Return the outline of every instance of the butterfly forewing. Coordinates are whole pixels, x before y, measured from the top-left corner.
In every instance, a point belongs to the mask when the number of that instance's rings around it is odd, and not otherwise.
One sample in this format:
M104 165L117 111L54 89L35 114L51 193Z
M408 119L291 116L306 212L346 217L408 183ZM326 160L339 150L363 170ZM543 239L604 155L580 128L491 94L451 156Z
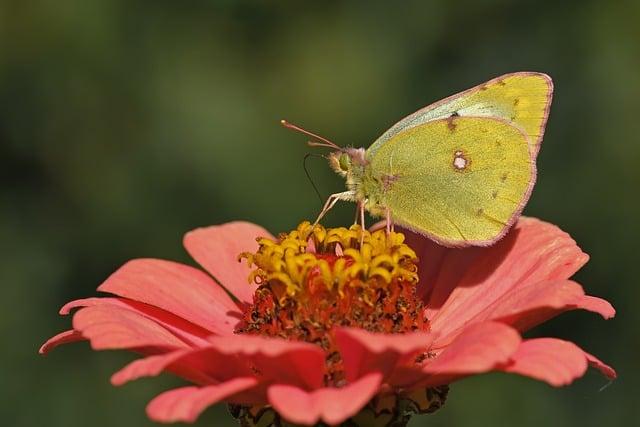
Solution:
M536 157L541 143L552 97L553 87L552 80L546 74L530 72L519 72L505 75L432 104L401 120L382 135L370 148L371 152L375 152L389 139L408 128L418 126L427 122L452 116L471 116L498 117L520 128L528 137L531 153Z
M493 117L468 117L461 116L429 121L397 133L375 149L367 151L371 178L363 183L366 193L372 195L369 209L375 213L380 213L379 205L389 208L394 222L426 235L443 244L451 246L488 245L502 236L520 212L528 199L535 179L535 162L531 160L526 134L519 128L502 119Z

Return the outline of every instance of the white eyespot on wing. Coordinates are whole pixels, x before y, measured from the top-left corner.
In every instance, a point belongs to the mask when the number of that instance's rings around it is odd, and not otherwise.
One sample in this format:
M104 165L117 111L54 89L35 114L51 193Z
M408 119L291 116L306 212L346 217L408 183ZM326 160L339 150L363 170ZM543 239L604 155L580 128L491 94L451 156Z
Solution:
M468 160L465 156L463 151L459 150L454 152L453 166L455 170L460 171L464 170L467 166L468 164Z
M454 160L454 166L458 169L464 169L466 166L466 160L462 157L456 157Z

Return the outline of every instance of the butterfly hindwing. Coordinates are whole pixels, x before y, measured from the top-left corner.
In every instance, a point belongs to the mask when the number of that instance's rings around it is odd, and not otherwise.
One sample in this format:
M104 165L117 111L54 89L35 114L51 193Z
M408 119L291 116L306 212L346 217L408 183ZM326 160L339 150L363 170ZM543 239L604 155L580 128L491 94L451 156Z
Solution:
M527 142L527 135L519 128L502 119L494 117L470 117L460 116L446 119L437 119L410 127L393 135L374 151L367 151L369 178L363 182L365 192L371 196L369 210L376 214L381 211L375 207L383 206L390 209L393 222L427 235L440 243L450 246L488 245L502 236L517 217L528 199L535 180L535 163L531 158Z

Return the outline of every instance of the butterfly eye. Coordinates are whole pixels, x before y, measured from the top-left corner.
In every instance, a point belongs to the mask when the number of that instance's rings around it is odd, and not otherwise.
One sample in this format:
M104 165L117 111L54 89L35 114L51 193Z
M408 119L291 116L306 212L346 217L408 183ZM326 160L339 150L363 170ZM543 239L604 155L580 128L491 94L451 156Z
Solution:
M349 170L351 166L351 160L349 155L345 153L342 153L339 158L339 166L341 170L345 171L345 172Z

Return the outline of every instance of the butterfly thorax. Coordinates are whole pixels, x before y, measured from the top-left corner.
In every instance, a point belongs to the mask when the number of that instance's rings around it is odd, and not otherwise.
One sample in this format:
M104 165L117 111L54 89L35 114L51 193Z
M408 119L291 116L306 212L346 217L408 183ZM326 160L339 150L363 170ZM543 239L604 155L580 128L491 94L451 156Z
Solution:
M342 196L342 200L350 200L358 202L363 202L368 211L375 215L382 215L384 209L382 206L383 189L381 186L379 177L374 177L367 158L365 149L361 148L347 148L341 151L334 152L329 155L329 164L336 173L345 178L345 182L348 192Z

